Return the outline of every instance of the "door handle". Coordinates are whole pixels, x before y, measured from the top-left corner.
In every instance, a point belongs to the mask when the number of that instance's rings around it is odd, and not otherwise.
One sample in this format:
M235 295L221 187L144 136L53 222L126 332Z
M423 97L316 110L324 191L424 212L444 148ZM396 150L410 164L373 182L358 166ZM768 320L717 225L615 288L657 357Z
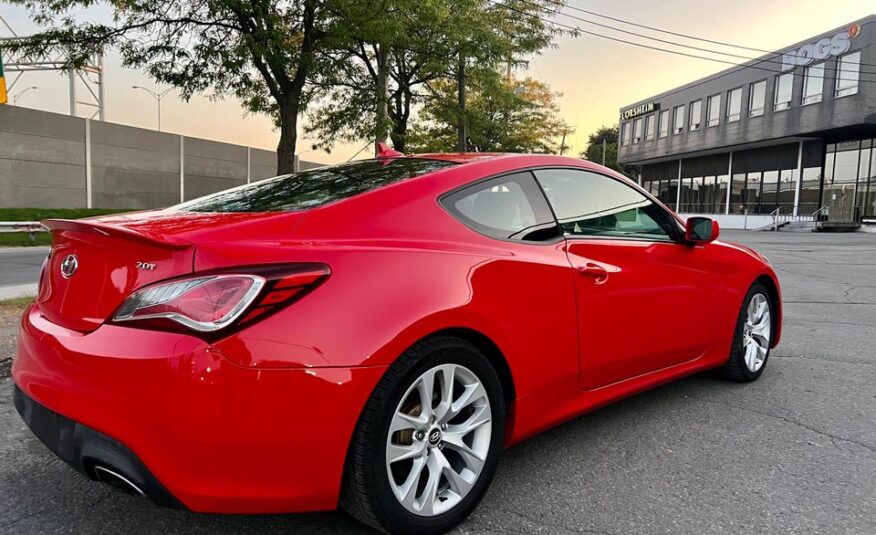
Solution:
M578 272L583 275L593 278L596 284L602 284L608 280L608 271L603 267L594 263L589 262L584 265L577 267Z

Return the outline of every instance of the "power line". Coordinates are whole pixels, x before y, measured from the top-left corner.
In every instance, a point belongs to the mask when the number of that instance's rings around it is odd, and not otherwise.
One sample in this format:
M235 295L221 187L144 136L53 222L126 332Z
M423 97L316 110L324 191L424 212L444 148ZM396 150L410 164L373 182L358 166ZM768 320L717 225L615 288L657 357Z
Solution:
M785 64L781 60L759 57L755 57L710 49L711 48L700 47L679 42L650 36L594 21L567 13L562 10L562 7L583 11L572 6L564 5L560 0L544 0L557 7L550 11L552 14L564 16L579 21L625 34L666 44L681 47L698 51L762 63L770 63L778 65ZM529 0L521 0L524 2L533 6L538 6L538 4ZM773 58L777 58L782 54L774 52L768 52ZM876 75L876 72L866 71L861 71L861 74L865 74ZM836 68L827 68L825 69L832 72L837 70ZM874 66L862 63L858 64L862 66Z
M764 53L773 53L773 51L740 45L709 39L671 31L634 22L619 18L598 13L571 5L567 5L570 9L625 24L666 34L718 45ZM552 3L559 5L560 1L546 0Z
M756 52L776 55L775 51L768 50L709 39L664 29L634 22L624 19L603 14L581 8L573 5L565 4L559 0L544 0L558 6L563 6L576 11L633 26L683 38L729 47L753 51ZM861 65L868 66L876 66L876 64L867 64L861 63ZM869 24L874 21L868 21L863 24ZM759 58L749 58L753 60ZM715 53L721 53L716 50Z
M685 90L700 84L715 80L720 77L725 76L742 69L755 69L764 71L774 74L788 74L798 77L803 77L804 73L782 73L774 69L742 64L716 58L707 57L680 51L667 49L626 40L583 29L578 26L569 25L546 19L534 14L525 12L508 5L499 3L495 0L486 0L495 6L505 8L524 16L528 16L550 25L609 40L652 50L725 64L737 67L737 69L711 76L707 79L683 88ZM876 80L866 80L846 78L839 79L849 81L856 81L860 83L876 83ZM670 95L683 89L667 92L660 95ZM764 60L753 60L758 64Z

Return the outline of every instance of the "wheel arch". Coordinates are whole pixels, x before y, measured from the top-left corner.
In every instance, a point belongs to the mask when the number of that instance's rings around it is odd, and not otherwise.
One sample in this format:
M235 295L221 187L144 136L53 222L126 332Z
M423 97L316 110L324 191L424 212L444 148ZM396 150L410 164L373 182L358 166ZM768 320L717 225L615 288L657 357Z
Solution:
M775 334L771 343L771 348L775 348L778 344L781 336L782 314L782 307L780 289L774 277L764 273L757 277L752 284L762 284L767 290L773 306L776 313L773 316L773 323L772 327Z
M502 389L506 411L512 406L516 396L515 386L510 367L505 356L496 343L486 335L474 329L463 327L453 327L434 332L419 340L415 344L434 337L449 336L465 340L475 346L486 357L498 376Z

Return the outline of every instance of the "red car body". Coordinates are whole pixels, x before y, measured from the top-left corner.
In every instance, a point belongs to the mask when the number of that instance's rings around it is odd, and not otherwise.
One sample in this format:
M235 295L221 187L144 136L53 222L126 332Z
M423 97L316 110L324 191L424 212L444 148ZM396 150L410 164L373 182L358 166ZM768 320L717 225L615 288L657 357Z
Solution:
M727 359L737 315L747 288L758 279L773 290L780 304L777 276L763 257L743 247L720 242L697 245L583 238L539 244L498 240L476 232L451 215L438 201L447 192L488 177L530 168L582 168L613 177L652 198L631 181L590 162L551 156L505 155L432 155L459 164L304 211L264 213L145 212L73 222L49 222L55 241L38 298L24 313L12 376L21 393L50 410L112 438L136 456L178 505L199 512L269 513L336 509L348 446L362 408L386 369L407 348L433 334L451 332L471 341L489 357L502 380L509 409L504 443L508 446L592 409L671 380L721 365ZM143 285L194 273L276 263L320 263L332 272L317 288L292 304L227 335L209 338L182 331L143 328L106 320L126 297ZM63 278L59 266L68 251L79 254L78 280ZM778 305L773 347L779 341L780 309ZM594 264L601 277L581 276ZM135 261L146 261L153 269L135 269Z

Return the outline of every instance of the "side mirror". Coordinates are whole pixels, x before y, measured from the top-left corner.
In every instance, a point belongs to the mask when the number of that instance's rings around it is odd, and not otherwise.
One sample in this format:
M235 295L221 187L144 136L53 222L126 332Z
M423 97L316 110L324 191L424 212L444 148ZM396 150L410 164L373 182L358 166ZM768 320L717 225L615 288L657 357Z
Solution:
M719 235L719 226L718 222L710 218L704 217L691 217L687 219L685 230L685 241L690 244L695 245L700 245L709 243L717 239Z

